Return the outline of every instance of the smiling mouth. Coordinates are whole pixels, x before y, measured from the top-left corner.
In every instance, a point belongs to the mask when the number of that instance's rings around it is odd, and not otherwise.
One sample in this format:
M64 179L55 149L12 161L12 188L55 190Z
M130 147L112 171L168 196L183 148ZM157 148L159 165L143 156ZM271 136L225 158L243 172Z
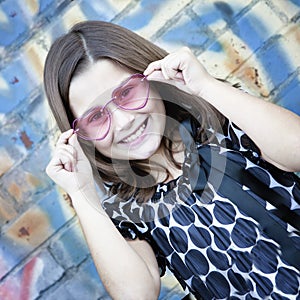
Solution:
M148 119L148 117L141 126L132 134L128 137L122 140L121 143L130 143L139 138L143 133L147 125Z

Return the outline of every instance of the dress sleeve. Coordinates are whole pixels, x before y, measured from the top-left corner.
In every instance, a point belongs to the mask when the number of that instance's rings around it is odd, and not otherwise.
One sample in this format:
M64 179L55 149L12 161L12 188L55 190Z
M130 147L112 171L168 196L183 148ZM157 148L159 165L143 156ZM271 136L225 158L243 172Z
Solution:
M223 127L223 133L219 135L218 139L221 144L225 142L226 148L234 150L241 152L244 156L254 163L259 164L263 160L261 156L261 152L259 148L249 136L242 130L236 125L229 120L227 118Z
M223 128L222 134L217 133L217 142L223 146L224 144L227 149L238 151L243 154L243 156L250 160L253 163L269 171L274 176L277 178L287 177L297 181L299 180L299 172L297 176L297 174L292 172L288 172L280 169L267 161L261 156L261 152L259 148L251 138L242 130L230 120L226 119Z
M147 241L150 245L155 255L160 271L160 275L163 276L166 270L167 262L166 258L162 254L159 248L151 235L150 229L147 223L143 222L138 218L139 214L137 210L138 208L135 203L135 199L130 199L127 201L118 201L116 197L110 197L101 202L104 209L108 215L111 219L117 229L125 239L129 240L133 240L138 239Z

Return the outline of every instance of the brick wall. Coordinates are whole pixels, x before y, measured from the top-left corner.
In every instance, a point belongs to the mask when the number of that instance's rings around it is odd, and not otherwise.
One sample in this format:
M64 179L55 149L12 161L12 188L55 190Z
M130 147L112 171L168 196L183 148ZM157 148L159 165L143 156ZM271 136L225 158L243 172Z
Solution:
M242 83L243 87L252 93L290 109L300 115L300 0L232 0L226 1L204 0L94 0L0 0L0 227L0 299L10 300L45 299L67 300L72 299L109 299L100 281L81 232L77 219L64 192L54 185L44 172L52 151L58 132L53 118L49 112L42 86L43 64L51 42L78 21L89 19L111 21L133 30L170 51L185 45L189 46L213 75ZM163 278L163 286L160 299L180 299L182 295L172 276L168 275Z

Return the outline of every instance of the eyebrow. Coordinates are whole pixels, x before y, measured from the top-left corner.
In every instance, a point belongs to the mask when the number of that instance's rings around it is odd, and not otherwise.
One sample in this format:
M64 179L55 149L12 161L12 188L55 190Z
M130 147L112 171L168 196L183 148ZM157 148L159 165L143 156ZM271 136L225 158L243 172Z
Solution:
M92 107L83 113L80 117L80 118L84 118L88 116L94 109L99 108L100 108L100 109L104 107L105 106L98 105L96 105Z
M122 87L125 83L127 83L132 76L133 74L123 80L115 89L114 88L111 95L113 95L115 92L116 91Z

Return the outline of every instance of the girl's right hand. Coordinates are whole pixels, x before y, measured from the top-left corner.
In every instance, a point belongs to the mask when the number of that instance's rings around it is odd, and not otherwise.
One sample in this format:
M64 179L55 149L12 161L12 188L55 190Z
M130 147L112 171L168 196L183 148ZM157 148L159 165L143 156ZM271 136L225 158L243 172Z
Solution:
M77 193L79 191L84 191L91 188L94 188L94 182L92 168L89 161L83 151L77 139L76 133L75 135L71 129L63 133L62 133L58 140L54 153L53 157L49 163L46 169L47 174L54 182L60 186L70 195Z

